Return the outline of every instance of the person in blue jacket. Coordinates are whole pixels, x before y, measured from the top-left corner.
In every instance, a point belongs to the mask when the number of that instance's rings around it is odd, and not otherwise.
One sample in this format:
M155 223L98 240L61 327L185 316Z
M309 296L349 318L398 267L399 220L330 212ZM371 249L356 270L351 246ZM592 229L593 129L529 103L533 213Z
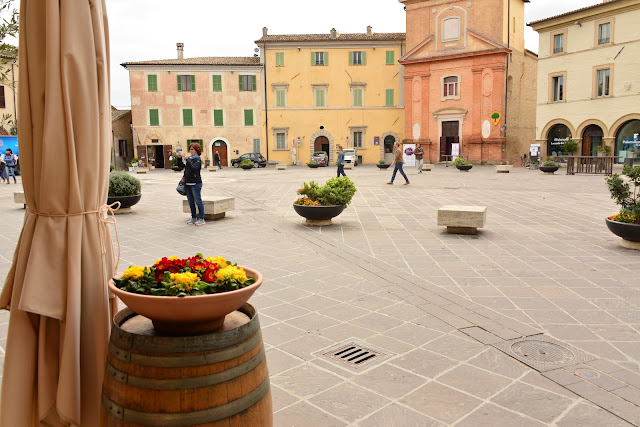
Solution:
M344 160L344 156L343 149L341 145L336 146L338 152L337 163L337 177L343 176L347 176L346 175L344 171L344 164L345 164Z

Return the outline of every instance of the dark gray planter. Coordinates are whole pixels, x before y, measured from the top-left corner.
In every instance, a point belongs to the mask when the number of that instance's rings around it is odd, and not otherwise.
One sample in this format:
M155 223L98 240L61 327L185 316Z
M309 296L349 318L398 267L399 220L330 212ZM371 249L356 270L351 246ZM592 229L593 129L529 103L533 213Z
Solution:
M109 196L107 202L108 206L116 202L121 202L120 208L129 208L139 202L141 198L141 194L130 196Z
M613 221L606 217L606 224L610 231L614 234L620 237L625 240L635 242L640 242L640 224L635 224Z
M245 170L250 170L254 168L254 165L241 165L240 167Z
M295 211L301 216L309 220L316 221L329 220L339 215L343 211L345 207L344 205L322 206L310 206L298 205L294 204L293 206Z
M552 173L556 172L559 168L558 166L539 166L539 170L546 173Z
M392 165L387 163L385 164L377 164L377 167L380 169L387 169Z
M313 164L307 163L307 166L310 168L318 168L319 166L319 164Z
M469 171L473 166L474 165L456 165L456 167L458 170L465 171Z

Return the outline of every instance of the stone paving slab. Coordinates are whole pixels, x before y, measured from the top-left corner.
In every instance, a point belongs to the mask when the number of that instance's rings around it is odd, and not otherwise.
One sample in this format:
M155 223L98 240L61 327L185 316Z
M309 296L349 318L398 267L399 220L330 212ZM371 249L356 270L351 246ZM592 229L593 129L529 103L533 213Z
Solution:
M173 173L155 170L141 176L144 197L129 215L117 218L122 252L120 270L133 263L148 264L167 253L184 256L197 252L216 253L262 271L265 283L251 301L260 314L274 398L275 425L497 425L499 421L525 425L626 425L638 422L639 358L640 292L638 253L620 248L604 224L604 217L616 211L601 177L555 175L542 179L540 172L517 168L508 174L496 174L492 167L479 167L464 175L437 165L430 174L414 175L411 186L389 186L375 167L362 166L348 172L359 189L352 204L328 227L308 229L290 207L301 181L322 181L334 174L333 168L316 169L289 167L285 175L272 170L233 171L204 175L203 196L236 198L236 211L203 227L187 227ZM567 342L598 357L599 363L585 365L605 380L567 383L567 376L546 377L489 346L486 342L542 333L564 335ZM395 354L381 364L359 372L351 372L319 358L313 354L352 337ZM481 204L488 207L487 226L475 236L448 235L436 226L437 207L447 204ZM5 224L0 239L0 274L6 275L25 212L11 202L13 191L0 187L0 201ZM4 353L8 312L0 312L0 354Z

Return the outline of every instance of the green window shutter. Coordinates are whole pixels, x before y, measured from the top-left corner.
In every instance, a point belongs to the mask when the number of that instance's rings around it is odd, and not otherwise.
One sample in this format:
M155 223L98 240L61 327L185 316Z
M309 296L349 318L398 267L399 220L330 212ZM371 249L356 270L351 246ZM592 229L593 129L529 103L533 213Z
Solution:
M150 126L159 126L159 113L158 109L150 109L149 112L149 120Z
M316 93L316 107L325 107L325 94L324 90L317 90Z
M213 91L216 92L221 92L222 90L221 79L221 75L214 75L212 76L213 80Z
M254 76L253 74L252 79L252 91L254 91L255 92L257 87L256 82L257 79L255 74Z
M183 125L186 126L191 126L193 125L192 114L192 110L190 109L184 109L183 112Z
M253 110L244 110L245 126L253 126Z
M223 126L223 110L214 110L214 126Z
M362 55L362 65L366 65L366 53L364 50L361 55Z
M354 89L354 106L357 107L362 107L362 90L360 89Z
M253 139L253 149L255 153L259 153L260 151L260 139Z
M316 65L315 58L315 52L312 51L311 54L311 64L312 66Z
M393 106L395 105L394 101L394 90L392 89L387 89L386 92L386 106Z
M196 89L195 75L191 75L191 91L195 91Z
M182 84L181 75L177 75L177 89L179 92L182 91Z
M277 52L276 55L276 66L284 66L284 52Z
M394 51L386 51L386 65L393 65L394 61Z
M329 65L329 59L328 61L329 56L329 52L324 52L324 65L327 66Z
M155 75L148 75L148 92L157 92L157 76Z
M276 93L276 107L279 108L284 108L284 91L282 90L277 90Z
M349 54L349 65L354 65L354 52L350 51Z
M243 83L243 76L241 75L239 75L239 91L243 91L244 90Z

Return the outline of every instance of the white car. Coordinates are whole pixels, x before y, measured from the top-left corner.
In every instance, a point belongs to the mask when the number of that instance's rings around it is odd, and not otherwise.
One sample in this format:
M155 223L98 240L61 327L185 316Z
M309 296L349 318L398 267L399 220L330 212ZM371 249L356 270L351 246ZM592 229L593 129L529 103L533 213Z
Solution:
M345 163L353 163L355 167L357 165L356 148L346 148L344 149L343 150Z

